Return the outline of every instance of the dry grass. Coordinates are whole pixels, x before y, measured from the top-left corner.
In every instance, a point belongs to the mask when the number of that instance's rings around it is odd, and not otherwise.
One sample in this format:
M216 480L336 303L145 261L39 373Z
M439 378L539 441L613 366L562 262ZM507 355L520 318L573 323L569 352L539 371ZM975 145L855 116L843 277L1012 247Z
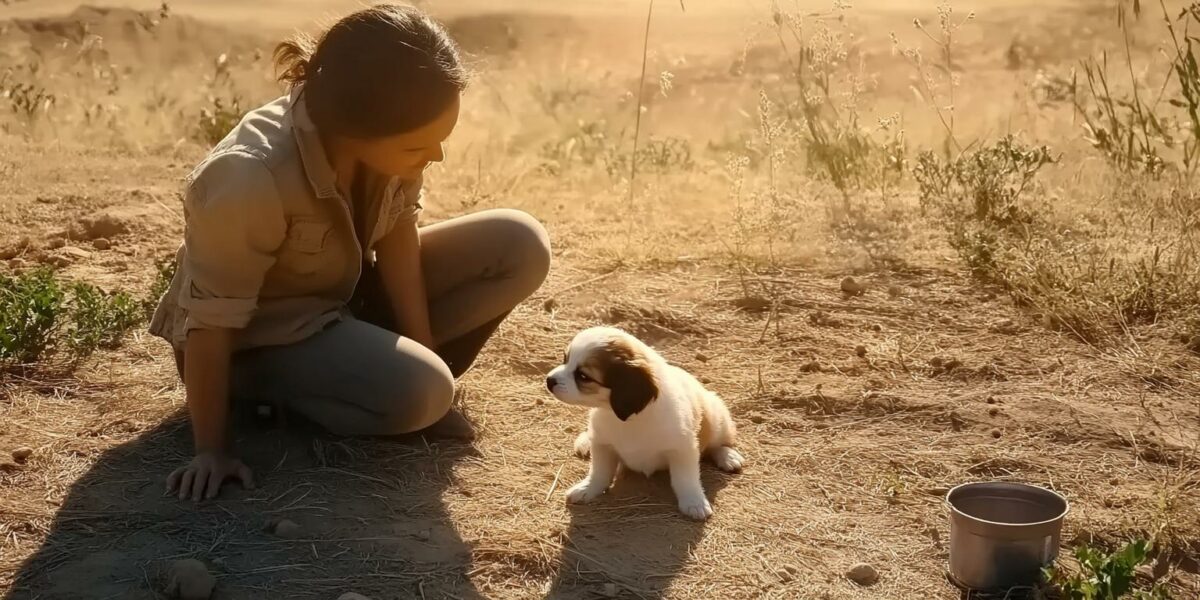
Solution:
M1048 485L1070 498L1066 543L1114 544L1130 537L1158 536L1167 585L1179 599L1197 596L1200 528L1200 359L1179 342L1194 304L1164 303L1154 319L1114 323L1117 302L1067 289L1028 298L966 275L936 219L923 215L910 178L885 179L877 162L843 186L813 154L813 140L786 122L784 65L770 15L658 4L653 22L640 139L687 143L690 161L643 162L629 182L640 56L616 59L619 41L642 37L644 12L631 19L514 15L455 24L482 56L449 161L430 177L431 221L494 205L523 208L546 222L554 237L556 265L544 289L516 311L463 382L462 402L482 433L473 445L334 439L291 422L283 431L244 423L238 443L262 485L196 507L161 496L163 478L190 452L181 390L165 346L141 333L63 373L4 373L0 386L0 450L32 447L28 463L0 471L0 585L11 598L159 598L161 573L172 558L199 557L218 576L218 598L331 598L351 589L378 598L960 598L944 576L948 531L941 497L955 483L996 478ZM16 258L32 264L53 255L46 240L97 211L133 215L111 251L96 251L63 269L64 275L135 292L151 287L159 260L180 238L173 186L205 150L190 134L210 96L256 102L272 95L258 39L177 16L126 39L119 16L97 22L112 70L73 70L77 46L41 57L19 51L23 37L0 49L0 62L20 76L41 60L57 102L34 123L0 116L0 250L28 236L33 246ZM1047 252L1034 255L1075 283L1093 273L1088 289L1112 292L1146 253L1184 255L1195 197L1119 178L1081 138L1067 102L1042 104L1044 89L1026 85L1120 39L1075 31L1106 31L1112 14L1064 6L1043 12L994 8L955 30L954 82L933 71L917 80L882 32L898 30L901 45L920 45L911 17L935 24L938 15L847 12L845 21L801 19L828 50L838 30L846 55L832 54L830 103L844 106L848 73L871 83L854 94L859 142L886 145L902 130L906 148L941 148L948 126L909 86L955 95L954 138L964 144L1013 132L1052 143L1062 158L1044 171L1031 203L1055 241L1069 238L1092 262L1124 265L1107 273ZM634 331L725 397L740 427L749 469L739 476L703 472L717 515L703 526L679 518L666 480L628 477L597 505L569 509L561 496L587 469L570 451L585 416L545 395L541 378L579 327L610 322ZM1108 332L1091 344L1042 321L1048 297ZM90 92L113 71L119 84L100 122L89 118ZM861 589L842 577L847 567L863 560L879 568L881 583ZM300 524L300 537L280 540L263 529L280 517ZM1007 31L1054 31L1063 44L1038 46ZM862 296L843 295L838 282L849 273L868 286ZM1149 58L1155 38L1138 34L1132 48ZM846 122L829 122L826 149ZM141 57L153 57L141 71L123 71Z

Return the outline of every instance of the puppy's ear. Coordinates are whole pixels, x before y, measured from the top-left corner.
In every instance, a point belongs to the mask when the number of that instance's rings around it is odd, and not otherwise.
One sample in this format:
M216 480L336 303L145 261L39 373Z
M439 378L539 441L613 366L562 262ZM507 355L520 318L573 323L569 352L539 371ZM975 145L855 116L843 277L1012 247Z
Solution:
M610 391L610 405L615 414L623 421L642 410L659 395L659 389L648 362L634 349L622 341L614 341L606 348L605 385Z

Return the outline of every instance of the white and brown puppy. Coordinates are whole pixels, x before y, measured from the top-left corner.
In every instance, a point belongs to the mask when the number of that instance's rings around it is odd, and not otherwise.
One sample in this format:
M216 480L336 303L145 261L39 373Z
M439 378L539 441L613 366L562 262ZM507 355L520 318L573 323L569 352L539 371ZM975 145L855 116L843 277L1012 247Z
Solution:
M725 403L687 372L666 362L655 350L626 332L612 327L597 327L581 331L569 345L563 364L550 371L546 384L555 397L566 403L591 408L589 428L576 440L575 449L582 456L592 456L588 477L567 492L568 503L587 503L607 492L620 466L649 475L667 468L681 512L691 518L704 520L713 513L700 481L700 460L707 454L721 470L740 472L744 459L734 448L736 430Z

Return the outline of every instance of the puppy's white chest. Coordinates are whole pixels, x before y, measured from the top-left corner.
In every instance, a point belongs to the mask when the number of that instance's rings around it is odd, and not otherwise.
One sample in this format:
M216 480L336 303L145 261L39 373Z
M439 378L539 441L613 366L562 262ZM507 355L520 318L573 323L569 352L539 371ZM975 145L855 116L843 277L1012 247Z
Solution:
M668 468L668 450L659 443L649 439L639 440L630 440L626 439L618 442L614 447L621 462L628 469L642 473L648 476Z

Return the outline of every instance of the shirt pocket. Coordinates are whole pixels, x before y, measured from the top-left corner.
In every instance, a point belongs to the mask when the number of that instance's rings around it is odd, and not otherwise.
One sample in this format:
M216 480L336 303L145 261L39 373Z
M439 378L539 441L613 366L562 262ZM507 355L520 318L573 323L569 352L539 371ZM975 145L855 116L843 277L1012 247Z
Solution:
M289 220L286 235L279 258L280 267L292 273L300 275L311 275L316 273L331 259L326 255L329 247L333 224L318 218L306 217L294 217Z

